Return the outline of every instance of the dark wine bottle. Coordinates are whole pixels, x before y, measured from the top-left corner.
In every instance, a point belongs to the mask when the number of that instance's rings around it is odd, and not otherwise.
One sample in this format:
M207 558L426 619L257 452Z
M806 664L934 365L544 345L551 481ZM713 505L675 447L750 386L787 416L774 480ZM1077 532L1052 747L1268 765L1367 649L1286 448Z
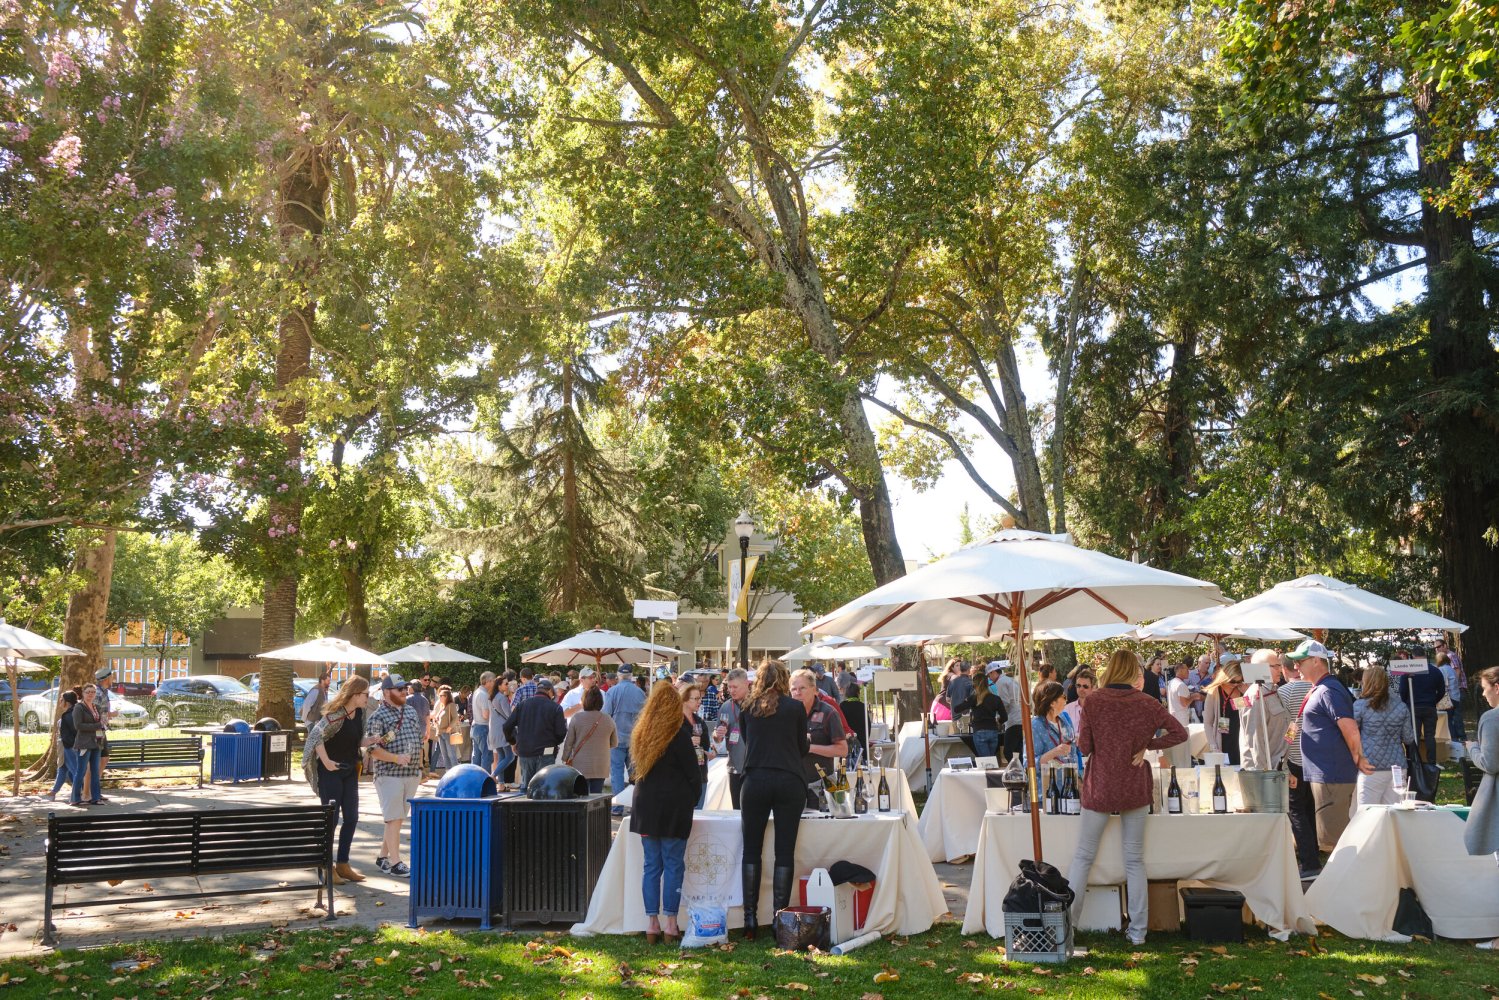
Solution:
M1059 815L1063 812L1061 785L1059 779L1060 768L1054 766L1051 770L1046 797L1046 813L1053 815Z
M1166 805L1167 813L1173 815L1179 815L1183 813L1183 800L1181 788L1177 779L1176 768L1173 764L1171 768L1171 778L1166 797Z
M881 773L877 791L878 812L891 812L891 795L885 769L881 768Z
M1212 791L1212 811L1216 814L1226 814L1228 810L1226 788L1221 775L1221 765L1215 765L1215 779Z
M1080 816L1082 809L1081 805L1080 788L1076 776L1076 769L1069 766L1066 779L1066 793L1067 815Z
M854 810L856 814L861 815L866 814L868 809L868 804L866 796L866 787L863 770L861 769L858 774L854 794Z

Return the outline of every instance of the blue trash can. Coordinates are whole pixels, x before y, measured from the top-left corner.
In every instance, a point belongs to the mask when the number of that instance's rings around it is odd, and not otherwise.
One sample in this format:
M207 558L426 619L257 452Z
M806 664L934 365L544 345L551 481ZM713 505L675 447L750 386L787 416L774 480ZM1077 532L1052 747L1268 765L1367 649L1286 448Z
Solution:
M212 733L212 760L210 778L211 783L226 781L237 783L241 781L259 780L262 776L263 738L260 732L250 732L243 734L235 732Z
M411 817L409 912L408 927L416 928L422 918L478 918L480 929L489 930L502 913L502 848L498 798L428 798L410 799Z

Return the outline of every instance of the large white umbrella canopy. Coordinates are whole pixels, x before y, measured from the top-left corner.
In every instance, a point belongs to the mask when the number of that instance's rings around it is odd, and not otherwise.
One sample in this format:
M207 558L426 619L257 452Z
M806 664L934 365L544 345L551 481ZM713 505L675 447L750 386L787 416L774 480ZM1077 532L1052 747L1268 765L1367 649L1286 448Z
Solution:
M1117 638L1136 637L1136 627L1129 623L1115 623L1109 624L1071 628L1051 629L1042 630L1032 633L1033 638L1041 640L1060 640L1083 643L1097 642Z
M19 626L11 625L0 618L0 657L4 660L10 684L12 708L13 744L13 795L19 798L20 790L19 696L18 683L21 662L28 656L83 655L83 651L69 645L49 639Z
M1288 629L1342 629L1363 631L1393 629L1432 629L1462 632L1467 626L1377 595L1326 575L1312 574L1278 584L1267 591L1232 605L1207 612L1179 615L1169 623L1176 630L1192 629L1209 634L1225 627L1240 634L1247 630ZM1163 623L1157 621L1146 629L1152 632Z
M898 646L906 646L910 645L923 646L930 644L949 644L974 643L987 641L986 636L927 633L910 633L898 635L871 637L868 641L870 645Z
M28 659L22 658L14 660L14 665L18 673L34 673L43 672L48 669L44 665Z
M834 633L862 640L904 627L915 631L995 637L1010 633L1017 613L1029 631L1126 624L1221 604L1225 601L1216 585L1077 547L1069 537L1009 528L880 587L813 622L807 629L815 635Z
M1028 632L1108 625L1132 625L1144 620L1226 603L1220 591L1211 583L1141 565L1075 546L1069 537L1009 528L880 587L813 622L806 630L815 634L835 633L863 641L886 630L1016 637L1013 659L1019 664L1022 714L1030 716L1025 641ZM1038 777L1029 726L1021 726L1029 778L1034 859L1042 860Z
M335 637L324 637L292 646L259 654L259 658L307 662L324 662L391 666L391 661L375 653L356 646L346 640Z
M851 641L840 637L829 637L829 639L806 643L789 651L778 659L787 662L797 662L814 659L825 659L834 648L840 645L847 644Z
M427 640L423 640L381 655L384 659L393 662L411 662L434 663L467 662L488 663L486 659L451 648L443 644Z
M562 641L533 650L523 655L522 662L566 666L591 660L597 665L647 662L660 657L675 657L684 655L683 651L655 644L611 630L592 629L578 634Z
M1300 641L1308 636L1291 628L1277 627L1245 628L1224 620L1237 605L1225 606L1166 617L1139 628L1137 632L1140 638L1152 641L1169 641L1197 643L1229 638L1265 641Z
M872 644L856 644L845 646L839 646L829 651L830 655L822 656L816 658L834 661L852 661L868 659L883 659L888 657L892 654L889 648Z

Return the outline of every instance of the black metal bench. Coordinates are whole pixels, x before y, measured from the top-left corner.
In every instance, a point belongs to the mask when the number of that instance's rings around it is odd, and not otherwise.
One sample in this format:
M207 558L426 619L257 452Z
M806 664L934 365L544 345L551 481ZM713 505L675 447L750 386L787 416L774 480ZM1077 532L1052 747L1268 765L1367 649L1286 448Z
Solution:
M196 767L198 772L198 787L203 787L203 763L205 752L201 737L182 737L121 740L112 739L108 741L108 770L123 769L150 769L166 767Z
M271 892L317 890L319 907L326 897L326 920L336 918L332 889L335 804L320 805L116 814L95 812L87 815L49 813L46 859L43 944L53 946L56 942L52 913L56 886L313 868L319 872L317 882L167 894L155 893L143 898L67 901L68 908L118 905L124 902L165 902L214 896L263 895Z

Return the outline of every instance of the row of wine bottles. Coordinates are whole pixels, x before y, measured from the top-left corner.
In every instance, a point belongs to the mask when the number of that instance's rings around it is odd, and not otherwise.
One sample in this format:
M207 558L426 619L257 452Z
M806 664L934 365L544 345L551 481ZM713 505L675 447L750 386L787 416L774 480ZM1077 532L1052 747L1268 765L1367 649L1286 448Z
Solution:
M1082 810L1080 790L1075 767L1052 767L1049 786L1046 791L1044 806L1045 813L1052 815L1081 815Z
M1227 792L1221 773L1221 766L1215 764L1215 779L1212 789L1212 813L1225 815L1228 811ZM1166 803L1167 813L1174 815L1183 814L1183 794L1177 779L1176 767L1172 765L1170 783L1167 790Z
M867 814L869 804L864 769L859 769L855 785L851 789L846 767L840 758L833 758L831 775L818 764L817 768L825 791L835 798L846 798L849 792L853 791L853 806L855 814ZM892 810L892 802L890 788L885 769L881 766L876 794L877 811L884 813Z

